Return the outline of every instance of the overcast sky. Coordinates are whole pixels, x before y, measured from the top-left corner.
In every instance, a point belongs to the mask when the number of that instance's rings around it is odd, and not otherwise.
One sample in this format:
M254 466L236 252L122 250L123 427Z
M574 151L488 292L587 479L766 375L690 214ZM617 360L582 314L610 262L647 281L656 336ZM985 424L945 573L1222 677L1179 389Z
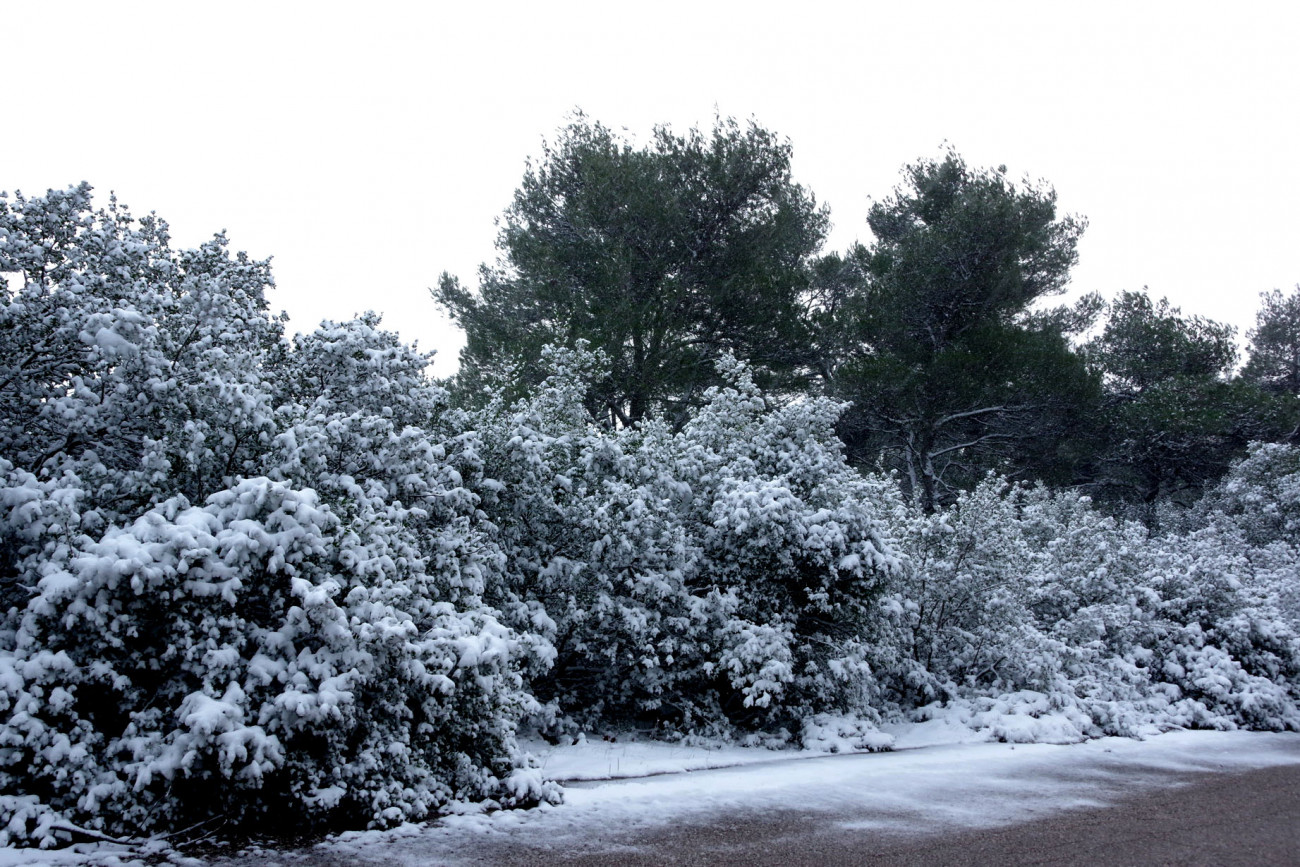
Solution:
M494 257L494 219L509 202L525 163L574 109L645 140L653 124L710 125L715 112L755 120L793 141L796 178L832 207L830 250L870 238L864 219L870 198L889 195L903 166L950 143L974 166L1006 165L1013 177L1045 178L1057 189L1061 210L1089 218L1072 284L1074 292L1149 288L1189 311L1249 328L1260 292L1300 283L1300 7L1295 3L1070 3L979 3L549 2L515 3L67 3L2 0L5 134L0 137L0 188L35 193L85 180L140 212L155 211L171 223L175 243L191 247L224 228L235 248L273 259L278 287L270 303L289 312L295 331L373 308L406 337L442 353L435 372L450 373L462 339L435 308L426 291L446 269L473 283L478 263Z

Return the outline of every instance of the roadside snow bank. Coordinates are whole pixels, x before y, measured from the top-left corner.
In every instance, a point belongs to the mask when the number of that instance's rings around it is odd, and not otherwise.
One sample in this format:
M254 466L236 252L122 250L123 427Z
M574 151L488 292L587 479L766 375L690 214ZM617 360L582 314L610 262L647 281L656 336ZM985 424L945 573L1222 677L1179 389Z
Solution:
M562 783L644 777L730 767L802 756L821 755L810 751L783 751L718 743L710 746L689 746L661 741L639 740L627 734L614 740L580 737L571 743L552 745L540 740L521 740L520 747L535 757L544 776Z
M543 776L547 779L565 783L645 777L823 756L827 754L883 751L894 748L896 735L854 717L821 714L812 718L805 724L801 739L805 748L771 748L761 745L743 745L724 741L681 743L642 739L635 733L588 737L584 734L557 745L538 739L520 739L520 748L534 757ZM909 725L899 725L899 731L905 731Z
M1075 744L1099 737L1101 732L1083 708L1054 701L1046 694L1027 690L995 697L955 700L945 704L935 703L910 712L907 720L874 724L856 717L819 714L807 720L799 739L804 748L772 748L721 741L680 743L644 739L633 733L589 737L584 734L556 746L539 739L520 739L521 748L535 758L544 777L564 783L625 779L819 757L828 754L847 754L993 742L1015 744ZM1143 738L1170 729L1149 725L1134 733Z

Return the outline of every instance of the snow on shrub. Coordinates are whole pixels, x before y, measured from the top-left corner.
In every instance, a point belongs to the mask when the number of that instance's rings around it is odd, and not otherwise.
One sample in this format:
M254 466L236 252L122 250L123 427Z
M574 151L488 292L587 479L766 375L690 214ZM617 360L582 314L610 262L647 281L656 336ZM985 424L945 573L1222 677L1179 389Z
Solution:
M582 351L552 349L546 357L555 371L533 398L511 407L494 404L469 423L479 428L486 473L500 490L484 497L485 508L500 530L513 602L520 615L555 638L555 667L537 680L537 692L577 722L643 722L670 732L726 732L735 726L773 729L799 723L807 712L858 706L867 669L861 636L881 576L897 565L873 515L872 486L845 463L832 427L841 407L827 401L809 400L774 407L755 386L747 370L735 362L725 371L733 384L710 392L706 404L677 431L658 421L615 431L596 429L581 404L591 357Z
M266 310L267 265L228 254L222 237L194 251L172 252L164 223L152 217L136 222L120 207L92 213L85 185L41 198L0 200L0 272L21 275L0 292L0 716L0 825L7 843L51 845L78 831L140 834L224 817L250 828L272 816L301 828L383 825L430 815L452 799L470 798L514 806L556 796L525 764L513 740L517 718L537 712L520 669L549 660L546 640L507 628L484 601L504 561L471 489L480 468L472 435L438 426L446 395L426 375L429 359L379 329L377 317L329 324L289 345Z
M1128 734L1149 726L1300 728L1296 701L1300 659L1298 635L1277 604L1272 572L1265 576L1252 564L1252 550L1237 530L1211 527L1169 536L1151 536L1143 526L1103 516L1083 497L1018 486L991 477L946 510L928 516L909 509L894 510L894 531L907 558L886 599L893 630L882 644L892 650L892 664L877 664L877 673L901 707L919 706L933 699L962 700L1028 691L1049 695L1056 708L1079 707L1094 719L1097 732Z
M1249 448L1248 455L1234 464L1216 486L1196 505L1197 521L1202 524L1215 520L1241 528L1251 546L1262 547L1277 542L1295 543L1300 537L1300 447L1279 443L1253 443Z
M876 483L847 466L833 428L844 406L825 399L804 399L783 405L769 405L744 367L733 362L727 373L733 384L710 392L710 400L673 439L675 475L698 480L696 503L704 556L699 577L711 587L736 594L740 602L736 617L767 632L766 642L754 642L744 629L727 631L745 639L726 646L731 658L747 661L740 681L732 674L732 687L740 685L741 708L729 707L732 717L770 728L783 723L797 729L811 713L865 711L874 696L867 640L878 618L877 597L900 563L882 525L881 507L888 504Z
M0 202L0 273L18 274L21 284L0 291L0 441L5 460L44 479L71 476L86 502L81 516L94 531L179 493L199 501L237 476L256 474L256 455L271 427L272 404L264 373L281 346L281 322L268 315L263 290L271 284L269 264L230 254L222 235L194 250L176 252L169 249L166 223L151 216L136 223L122 207L92 213L88 185L39 198Z
M1300 638L1283 616L1269 587L1259 581L1251 562L1251 552L1240 533L1211 526L1190 533L1152 539L1142 581L1159 595L1154 618L1147 624L1154 676L1177 685L1185 696L1206 708L1205 718L1194 720L1200 726L1300 729L1300 710L1296 705L1300 671Z
M463 423L479 431L485 478L480 492L507 559L502 595L493 601L520 632L537 631L555 643L555 666L535 670L534 688L551 709L543 724L647 725L664 733L724 733L738 728L810 734L809 719L845 716L868 720L938 700L998 700L980 712L1039 705L998 696L1040 696L1063 721L1060 737L1135 732L1154 725L1295 727L1295 628L1279 615L1277 587L1291 560L1263 569L1254 548L1224 530L1153 538L1143 526L1106 517L1081 497L989 479L931 516L904 502L892 480L858 475L845 466L831 431L839 409L834 403L807 399L776 405L756 389L741 365L677 431L654 421L623 431L594 428L582 403L591 359L585 352L553 349L547 356L554 373L530 399L509 407L498 403Z
M0 732L0 778L6 791L33 794L85 827L114 834L173 827L220 815L244 825L289 812L304 827L386 823L426 816L453 798L500 796L501 780L513 772L509 701L527 701L510 666L515 637L487 613L457 611L419 561L395 557L389 529L369 516L345 524L313 492L255 478L214 496L200 509L178 497L70 552L61 567L47 566L18 624L12 652L0 656L0 705L10 716Z
M894 630L888 640L898 652L889 685L902 704L923 704L961 689L1014 689L1043 684L1052 663L1028 611L1031 551L1019 528L1020 490L991 477L972 491L963 493L950 508L927 516L915 508L893 509L894 533L906 555L905 568L891 585L886 610L893 616Z
M867 721L858 716L822 713L809 716L803 723L800 740L804 748L832 753L891 750L894 745L894 736L878 731L874 721Z
M1241 549L1248 559L1252 586L1269 596L1292 630L1300 632L1300 542L1300 449L1293 445L1256 443L1250 446L1248 456L1234 464L1218 485L1199 502L1193 511L1190 522L1196 526L1214 526L1224 533L1236 533L1242 541Z

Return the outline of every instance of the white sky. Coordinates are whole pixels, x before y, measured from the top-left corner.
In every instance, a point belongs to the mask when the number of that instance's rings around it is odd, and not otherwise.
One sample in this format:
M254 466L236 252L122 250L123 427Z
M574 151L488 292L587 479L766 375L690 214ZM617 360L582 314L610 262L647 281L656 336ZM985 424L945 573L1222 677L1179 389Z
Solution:
M866 239L867 197L888 195L903 166L949 142L974 166L1006 164L1013 176L1043 177L1056 187L1062 209L1089 218L1072 284L1077 292L1148 287L1188 311L1250 327L1259 292L1300 283L1300 7L1292 1L1237 4L1135 2L1070 4L986 2L687 2L381 3L67 3L0 0L5 82L0 188L34 194L88 179L102 195L112 190L138 214L154 210L171 223L175 243L191 247L224 227L234 248L274 258L278 287L271 306L289 311L295 330L374 308L401 334L441 353L437 373L451 373L461 340L426 294L444 269L473 284L477 263L494 257L494 218L506 207L530 156L574 108L644 139L654 122L709 125L715 113L755 119L793 141L796 178L831 206L835 227L828 250Z

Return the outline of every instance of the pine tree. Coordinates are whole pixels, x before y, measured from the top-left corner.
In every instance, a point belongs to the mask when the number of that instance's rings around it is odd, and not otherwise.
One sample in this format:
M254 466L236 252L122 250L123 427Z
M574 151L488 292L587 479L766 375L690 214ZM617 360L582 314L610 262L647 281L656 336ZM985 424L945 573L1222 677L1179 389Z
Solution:
M808 363L803 308L810 257L819 248L828 225L826 212L791 177L791 146L760 126L720 118L710 133L694 128L682 135L660 126L642 147L579 114L528 170L501 222L498 267L482 266L476 293L445 273L433 295L468 335L461 359L461 380L467 392L480 392L485 382L517 389L537 384L541 348L548 344L574 346L579 339L603 354L606 364L587 399L592 415L606 422L625 426L656 415L683 422L685 409L699 403L706 388L718 382L713 363L728 352L783 376L796 373Z

